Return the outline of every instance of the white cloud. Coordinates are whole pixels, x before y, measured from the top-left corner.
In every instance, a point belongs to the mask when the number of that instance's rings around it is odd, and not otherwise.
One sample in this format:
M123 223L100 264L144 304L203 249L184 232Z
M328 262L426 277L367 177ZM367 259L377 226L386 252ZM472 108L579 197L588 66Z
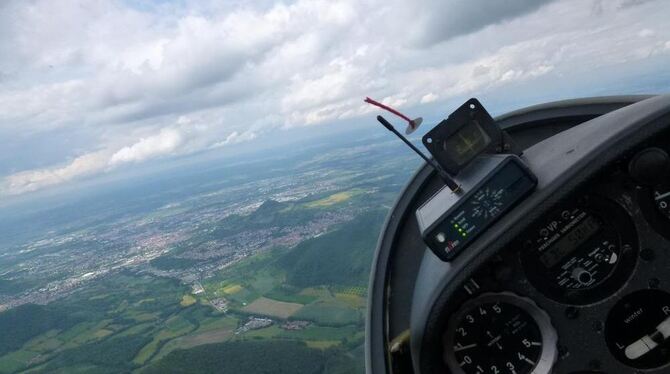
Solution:
M253 140L257 138L257 134L252 131L246 131L240 134L238 131L234 131L228 135L223 141L213 144L211 148L216 148L232 144L236 144L244 142Z
M174 151L184 142L183 136L177 129L163 129L156 135L140 139L139 141L134 144L122 148L113 154L109 160L110 165L115 165L128 162L137 162L158 156L168 154Z
M114 150L106 149L83 154L66 163L55 167L24 171L7 176L0 180L0 195L15 195L38 190L51 186L68 182L115 169L127 163L135 163L176 154L187 154L207 148L217 148L253 140L258 136L256 132L249 130L242 132L234 131L225 137L223 141L218 142L206 141L202 135L207 133L209 128L194 126L192 121L181 116L176 126L158 130L155 134L142 137L131 144Z
M0 135L25 142L25 154L16 157L30 158L30 135L46 131L95 134L93 143L70 144L67 136L53 138L53 146L74 150L50 166L0 176L4 191L30 191L159 157L172 157L262 138L271 129L281 137L281 128L322 124L369 114L374 110L361 102L366 95L412 112L413 106L486 92L498 87L541 79L564 80L576 73L590 71L606 72L616 65L633 64L650 57L670 59L670 25L667 21L670 3L622 0L604 2L515 0L504 6L495 5L482 12L482 2L405 1L297 0L290 4L241 5L237 2L167 3L152 10L130 8L127 2L70 0L58 1L3 1L0 6Z
M433 93L429 93L421 97L420 102L422 104L430 103L435 101L439 99L439 95Z
M5 177L0 183L0 195L14 195L38 190L46 187L63 183L88 175L98 173L106 167L110 155L104 151L100 151L83 155L76 158L63 166L21 172Z

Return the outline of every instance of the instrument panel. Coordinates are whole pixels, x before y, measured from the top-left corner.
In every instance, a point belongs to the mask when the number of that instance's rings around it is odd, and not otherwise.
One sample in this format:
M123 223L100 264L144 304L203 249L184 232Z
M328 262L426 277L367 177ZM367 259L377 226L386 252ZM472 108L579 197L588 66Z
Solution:
M670 373L670 207L670 181L640 182L629 169L631 154L601 172L586 184L554 205L546 214L535 220L514 240L472 273L470 278L451 296L442 339L443 361L451 374L523 374L577 373L609 374L646 372L653 373ZM670 151L670 138L653 146Z
M539 179L536 190L473 241L458 257L444 262L426 246L417 223L416 210L444 186L428 165L418 170L392 209L377 246L371 279L366 329L366 366L371 373L456 373L649 374L670 373L667 331L665 292L670 294L670 220L666 214L670 189L668 178L662 183L648 182L662 174L652 168L631 168L632 164L649 166L666 159L670 149L670 95L649 97L587 98L522 109L495 119L524 151L523 159ZM549 351L551 365L540 365L538 357ZM556 334L555 343L537 340L541 337ZM518 311L513 299L524 305ZM458 328L464 328L467 336L463 338ZM499 307L504 316L493 315ZM488 314L482 316L479 306ZM497 298L492 304L488 296Z

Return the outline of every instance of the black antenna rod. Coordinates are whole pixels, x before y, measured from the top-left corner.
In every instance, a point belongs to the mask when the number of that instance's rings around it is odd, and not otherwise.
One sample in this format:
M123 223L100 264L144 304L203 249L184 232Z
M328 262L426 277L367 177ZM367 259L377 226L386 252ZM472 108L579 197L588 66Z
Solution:
M439 176L444 182L453 192L457 193L461 192L461 188L444 170L441 166L431 159L426 156L406 138L402 135L382 116L378 114L377 120L386 128L393 133L412 149L415 152L430 165L435 169Z

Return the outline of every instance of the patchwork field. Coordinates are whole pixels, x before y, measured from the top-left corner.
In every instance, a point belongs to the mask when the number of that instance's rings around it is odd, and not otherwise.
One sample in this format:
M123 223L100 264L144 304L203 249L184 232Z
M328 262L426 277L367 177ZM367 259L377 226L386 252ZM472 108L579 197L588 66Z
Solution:
M308 203L305 205L309 208L322 208L331 206L337 204L339 204L351 199L353 197L361 194L366 191L356 188L351 190L335 193L330 195L322 199L316 200Z
M199 333L196 333L181 337L168 341L152 359L154 362L159 360L168 354L178 349L188 349L202 345L223 342L228 340L234 336L234 331L235 327L227 327ZM228 318L224 318L223 320L228 320Z
M187 307L196 303L197 301L193 296L189 295L184 295L181 300L180 305L183 307Z
M233 294L237 293L242 290L242 286L238 284L232 284L230 285L225 287L221 290L226 294Z
M305 319L326 326L342 326L356 323L360 321L362 317L362 313L355 309L347 307L337 303L329 302L318 302L306 306L296 313L293 317L297 319Z
M242 309L243 311L257 314L286 319L294 314L302 308L303 304L292 303L274 300L264 297L260 297Z

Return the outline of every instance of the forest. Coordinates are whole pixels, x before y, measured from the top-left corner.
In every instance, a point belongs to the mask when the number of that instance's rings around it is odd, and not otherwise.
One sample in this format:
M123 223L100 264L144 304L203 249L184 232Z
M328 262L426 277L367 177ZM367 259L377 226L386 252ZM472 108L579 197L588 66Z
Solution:
M144 370L142 374L181 373L246 373L269 374L292 374L296 373L313 374L339 374L360 372L361 368L355 363L353 358L336 349L323 350L308 348L303 342L285 341L278 345L276 341L249 340L205 345L187 350L180 350L173 352L156 364Z
M323 235L317 238L307 240L301 243L278 260L278 264L286 271L288 283L299 288L321 285L367 285L371 260L377 237L387 211L379 209L367 212L345 224L339 229Z

